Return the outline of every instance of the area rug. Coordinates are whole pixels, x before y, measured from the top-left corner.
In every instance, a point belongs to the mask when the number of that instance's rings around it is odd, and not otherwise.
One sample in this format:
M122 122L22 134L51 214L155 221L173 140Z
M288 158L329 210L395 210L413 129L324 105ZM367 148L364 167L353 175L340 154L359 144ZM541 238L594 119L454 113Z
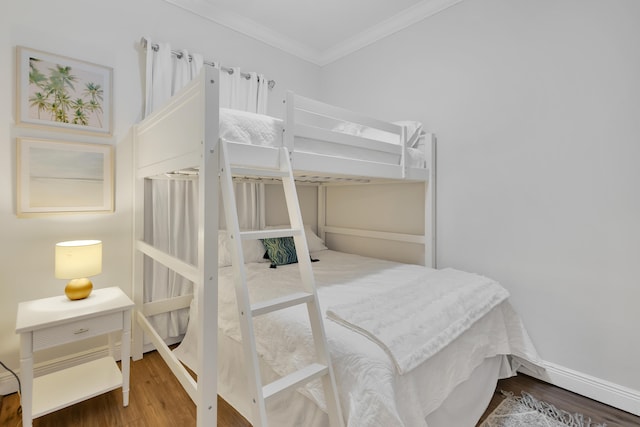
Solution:
M550 404L536 399L526 392L521 392L521 396L515 396L513 393L501 391L506 398L488 417L479 427L606 427L606 424L595 423L589 418L577 413L573 414L557 408Z

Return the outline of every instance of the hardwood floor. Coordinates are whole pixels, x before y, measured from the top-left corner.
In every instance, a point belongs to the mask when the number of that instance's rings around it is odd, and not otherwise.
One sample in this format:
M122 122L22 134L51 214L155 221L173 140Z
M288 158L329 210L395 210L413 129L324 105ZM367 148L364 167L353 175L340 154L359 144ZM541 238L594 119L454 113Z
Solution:
M157 352L146 353L144 359L131 363L131 382L130 403L128 407L122 407L122 395L119 389L36 419L32 422L34 427L147 427L176 427L195 426L196 408L179 383L171 373ZM510 391L516 394L526 391L538 399L543 400L569 412L579 412L591 418L595 422L606 422L608 427L627 427L640 426L640 417L635 416L523 375L499 381L495 394L483 418L495 408L503 399L500 390ZM18 394L14 393L0 400L0 427L21 427ZM218 427L249 427L250 423L219 397L218 402Z
M184 427L196 425L196 407L158 353L154 351L146 354L143 359L131 363L130 400L128 408L122 407L122 394L120 389L115 390L33 420L33 427ZM0 411L0 427L21 427L21 417L18 413L19 400L17 393L4 397ZM223 400L218 398L218 426L245 427L251 425Z

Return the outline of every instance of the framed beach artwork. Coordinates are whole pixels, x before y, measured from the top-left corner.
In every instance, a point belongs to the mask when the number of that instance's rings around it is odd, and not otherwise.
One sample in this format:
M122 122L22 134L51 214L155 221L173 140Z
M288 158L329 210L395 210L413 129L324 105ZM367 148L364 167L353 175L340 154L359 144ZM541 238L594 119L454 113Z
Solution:
M69 142L30 138L17 138L17 216L26 217L50 214L103 212L114 212L114 180L113 149L112 145Z
M110 137L112 133L112 72L111 68L24 47L17 46L17 123L21 125L56 128L62 130Z

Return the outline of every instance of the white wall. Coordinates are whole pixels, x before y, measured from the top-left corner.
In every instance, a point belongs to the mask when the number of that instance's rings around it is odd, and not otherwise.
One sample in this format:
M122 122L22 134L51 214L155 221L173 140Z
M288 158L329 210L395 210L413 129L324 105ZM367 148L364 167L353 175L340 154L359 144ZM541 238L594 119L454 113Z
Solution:
M513 304L522 316L542 357L548 362L632 391L638 400L640 385L638 326L640 322L640 277L637 266L640 255L640 46L640 2L632 0L468 0L323 68L321 93L323 100L390 120L421 119L438 137L437 266L461 268L494 277L510 290Z
M158 41L172 42L172 46L203 53L206 59L218 60L224 64L262 72L278 82L270 97L270 113L281 116L284 88L314 97L319 87L319 69L315 66L180 9L160 0L86 2L81 0L64 0L53 2L29 0L4 0L0 10L0 242L0 359L13 369L18 367L18 337L14 334L17 305L21 301L63 294L64 281L53 277L53 251L55 242L80 238L96 238L104 241L103 273L93 279L96 287L119 286L131 295L131 243L132 176L130 126L141 118L143 70L138 42L143 35ZM88 141L116 145L116 212L112 214L67 216L26 219L17 219L15 215L15 137L23 135L65 140L84 141L83 137L57 132L43 132L14 126L15 45L21 45L113 67L114 71L114 136L110 138L93 138ZM69 348L43 353L36 361L67 353Z
M425 185L421 183L405 184L330 185L326 186L326 225L337 227L405 234L424 235ZM326 233L325 238L327 246L334 250L400 262L425 265L425 246L421 244L394 241L365 237L358 237L333 233Z
M285 225L290 223L283 186L282 184L265 184L266 216L266 225L272 226L279 225ZM318 218L318 195L316 186L302 184L297 186L296 190L299 201L303 223L311 226L314 231L317 231L316 226Z

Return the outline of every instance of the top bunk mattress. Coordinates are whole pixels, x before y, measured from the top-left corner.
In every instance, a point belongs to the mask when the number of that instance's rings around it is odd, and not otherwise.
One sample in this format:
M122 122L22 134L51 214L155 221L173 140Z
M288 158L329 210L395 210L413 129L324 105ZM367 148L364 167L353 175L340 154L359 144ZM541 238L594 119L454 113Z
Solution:
M220 123L219 136L228 142L255 145L269 147L278 147L283 145L284 122L280 119L266 115L225 108L220 108ZM391 153L307 138L296 138L293 151L389 164L400 164L401 156ZM332 127L332 131L348 134L369 140L383 142L391 144L400 144L392 134L374 129L359 127L343 121ZM411 168L422 168L426 167L424 150L420 143L421 127L406 125L417 122L397 122L406 126L411 135L408 139L408 143L415 146L409 146L407 150L407 165Z

